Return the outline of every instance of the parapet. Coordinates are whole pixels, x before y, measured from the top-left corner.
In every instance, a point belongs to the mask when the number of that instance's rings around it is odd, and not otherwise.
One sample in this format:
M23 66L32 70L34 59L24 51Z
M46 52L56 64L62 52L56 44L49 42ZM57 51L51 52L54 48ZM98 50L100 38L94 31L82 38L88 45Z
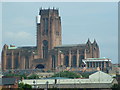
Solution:
M42 9L41 7L39 14L40 15L54 15L52 14L59 16L59 10L54 8L53 9L47 8L49 9Z

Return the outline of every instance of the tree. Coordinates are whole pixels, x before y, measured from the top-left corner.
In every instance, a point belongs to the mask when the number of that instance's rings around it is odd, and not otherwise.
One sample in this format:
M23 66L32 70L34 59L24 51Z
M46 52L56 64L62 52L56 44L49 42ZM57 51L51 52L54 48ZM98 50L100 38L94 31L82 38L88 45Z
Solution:
M65 72L60 72L52 76L53 77L60 77L73 78L80 78L82 76L80 74L68 71L63 71Z
M91 74L87 73L79 73L81 74L83 78L89 78L89 75Z
M33 74L29 76L28 79L39 79L39 76L37 74Z
M115 84L114 85L113 84L111 88L113 89L111 90L120 90L120 85L119 84Z
M18 86L20 89L21 90L29 90L27 89L32 90L32 86L28 84L20 83L19 82Z
M19 83L18 86L20 89L23 89L24 83Z
M28 84L24 84L23 89L26 90L24 89L29 90L27 89L32 90L32 86Z

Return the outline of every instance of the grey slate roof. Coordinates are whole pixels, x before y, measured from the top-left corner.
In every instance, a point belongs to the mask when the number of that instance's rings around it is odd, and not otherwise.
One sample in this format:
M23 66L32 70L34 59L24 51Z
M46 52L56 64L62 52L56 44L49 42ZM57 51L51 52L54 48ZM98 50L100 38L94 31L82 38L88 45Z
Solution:
M29 50L33 49L33 50L37 48L36 46L25 46L23 47L18 47L18 49L31 49Z
M16 79L14 78L2 78L2 85L14 85L16 83Z
M68 46L68 48L73 47L81 47L82 48L86 46L86 44L67 44L69 45L65 44L67 45L61 45L54 47L57 48L65 48L63 47L67 48Z

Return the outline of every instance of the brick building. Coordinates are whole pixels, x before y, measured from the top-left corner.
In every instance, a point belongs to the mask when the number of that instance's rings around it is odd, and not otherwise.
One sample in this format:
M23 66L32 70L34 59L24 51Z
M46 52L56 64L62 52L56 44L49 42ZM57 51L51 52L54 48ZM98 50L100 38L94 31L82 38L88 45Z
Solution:
M62 36L61 31L62 33L61 26L61 16L60 18L58 9L54 9L54 8L52 9L40 9L39 15L38 15L36 20L37 30L37 45L32 47L26 46L28 47L18 47L12 46L14 45L9 46L5 44L3 47L2 54L2 70L15 69L34 69L38 68L41 69L45 69L49 70L56 69L56 67L62 66L69 67L81 67L82 65L82 59L91 58L99 58L99 47L95 39L93 43L92 44L88 38L88 41L84 44L80 44L66 45L62 45Z

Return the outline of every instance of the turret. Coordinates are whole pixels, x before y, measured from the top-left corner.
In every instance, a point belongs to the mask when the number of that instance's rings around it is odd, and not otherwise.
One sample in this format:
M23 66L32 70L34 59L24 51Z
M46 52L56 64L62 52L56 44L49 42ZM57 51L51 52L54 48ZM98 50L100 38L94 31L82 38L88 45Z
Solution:
M40 15L36 16L36 23L39 24L40 24Z
M8 45L5 44L3 47L3 50L7 50L8 49Z
M40 24L40 20L41 16L39 14L39 9L38 11L38 15L36 17L36 24Z
M8 47L9 46L5 44L3 47L1 60L2 66L2 70L5 70L6 68L6 54Z
M93 52L92 50L93 54L93 57L98 58L99 58L100 54L99 51L99 47L95 39L94 40L93 44L92 42L92 46L93 50L92 48Z
M91 43L88 37L88 40L86 44L88 45L86 46L91 46Z
M96 44L96 41L95 38L93 43Z
M98 47L98 45L95 39L94 40L93 45L97 47Z

